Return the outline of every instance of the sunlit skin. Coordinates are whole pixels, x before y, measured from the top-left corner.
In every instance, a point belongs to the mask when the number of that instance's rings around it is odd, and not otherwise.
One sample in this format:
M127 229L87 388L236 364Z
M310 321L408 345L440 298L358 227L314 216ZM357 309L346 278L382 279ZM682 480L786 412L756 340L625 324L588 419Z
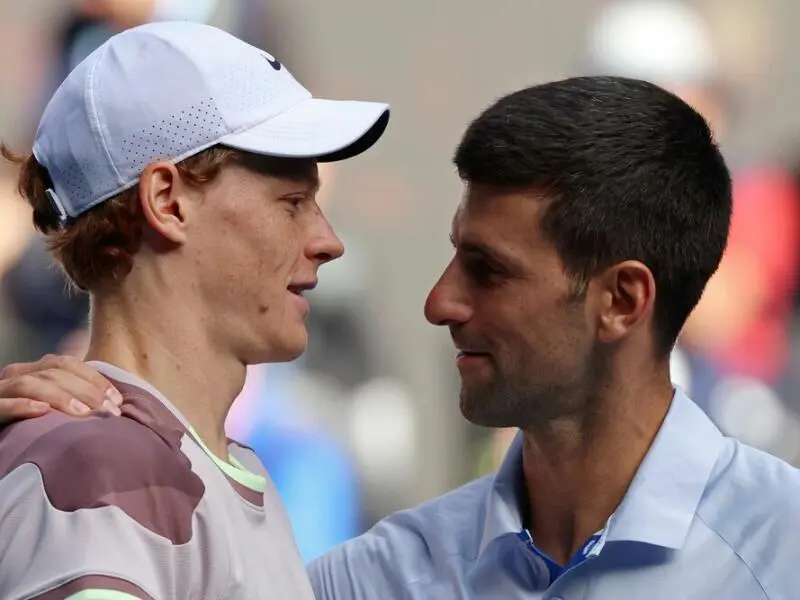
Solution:
M213 182L201 190L185 184L172 164L161 161L149 166L142 175L139 192L147 227L142 247L135 257L133 269L120 285L94 294L91 337L87 358L108 361L145 379L167 396L184 414L214 452L226 455L225 416L243 385L248 364L293 360L304 351L307 340L305 321L309 308L301 293L316 286L319 267L343 254L343 248L315 201L319 184L315 164L309 160L292 178L276 178L242 166L228 165Z

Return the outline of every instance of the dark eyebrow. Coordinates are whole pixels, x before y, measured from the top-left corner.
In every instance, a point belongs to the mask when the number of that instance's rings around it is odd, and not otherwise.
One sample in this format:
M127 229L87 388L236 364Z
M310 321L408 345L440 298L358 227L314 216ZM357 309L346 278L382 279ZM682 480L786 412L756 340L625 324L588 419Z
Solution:
M463 241L456 245L462 252L473 254L479 254L493 260L500 260L503 258L494 251L483 244L473 241Z
M509 271L517 272L523 269L518 260L475 240L463 240L456 243L455 235L451 234L450 240L453 247L465 254L470 254L479 256L485 260L499 268L505 269Z
M478 253L491 257L495 256L495 252L480 242L473 240L462 240L457 243L455 234L451 232L449 236L449 239L452 246L457 249L465 252Z

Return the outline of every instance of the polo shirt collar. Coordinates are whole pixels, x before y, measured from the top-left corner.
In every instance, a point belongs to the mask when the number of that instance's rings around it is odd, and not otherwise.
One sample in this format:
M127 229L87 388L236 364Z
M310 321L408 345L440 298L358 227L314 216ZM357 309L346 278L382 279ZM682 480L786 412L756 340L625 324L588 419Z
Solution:
M676 389L667 415L652 445L639 468L621 504L609 521L604 534L604 543L619 541L632 541L674 549L682 547L724 443L724 437L701 409L680 390ZM482 555L490 543L502 536L519 533L523 529L522 516L522 503L526 497L522 467L523 435L521 431L515 437L499 469L494 477L485 502L485 511L478 556Z
M724 437L703 411L680 390L676 390L667 416L620 506L611 520L606 541L634 541L674 549L682 548L700 502L724 445Z

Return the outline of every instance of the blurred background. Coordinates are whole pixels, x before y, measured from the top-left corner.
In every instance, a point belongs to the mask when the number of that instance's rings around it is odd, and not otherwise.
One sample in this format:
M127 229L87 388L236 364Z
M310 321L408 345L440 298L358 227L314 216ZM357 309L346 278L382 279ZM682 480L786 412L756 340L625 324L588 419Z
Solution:
M427 325L421 312L425 296L451 255L448 239L451 215L460 197L460 183L451 164L451 155L467 122L500 95L525 86L577 74L621 74L652 80L682 96L710 120L735 175L735 207L730 245L722 266L685 330L673 358L673 380L687 390L725 432L800 466L800 333L798 279L800 270L800 71L794 62L800 3L793 0L604 1L600 0L452 0L391 2L382 0L29 0L0 0L0 137L17 150L29 150L41 109L70 68L117 30L154 19L193 19L218 25L277 56L315 95L390 101L394 114L386 137L367 155L323 170L322 204L347 245L346 257L321 271L321 285L311 298L310 349L297 363L254 367L229 421L230 435L251 445L265 462L285 500L304 559L310 560L335 544L360 533L387 514L439 494L496 468L513 431L494 432L467 425L459 414L457 373L447 332ZM4 165L0 171L0 364L34 359L46 352L83 353L87 301L68 290L31 227L25 203L14 194L14 172Z

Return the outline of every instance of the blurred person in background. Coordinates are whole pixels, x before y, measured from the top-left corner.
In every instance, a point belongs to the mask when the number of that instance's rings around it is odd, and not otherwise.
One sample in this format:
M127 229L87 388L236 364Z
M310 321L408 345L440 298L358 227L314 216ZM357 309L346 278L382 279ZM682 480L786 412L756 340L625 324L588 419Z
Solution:
M26 337L23 348L18 347L16 356L36 356L57 351L80 356L81 345L75 344L85 331L89 305L88 295L79 290L72 288L60 269L54 265L43 236L35 235L21 256L0 279L0 290L5 296L14 317L21 326L25 327Z
M534 86L501 98L469 126L454 157L466 191L453 219L451 237L456 253L427 298L425 313L431 324L449 327L461 380L460 408L465 418L482 427L519 429L499 471L416 508L389 516L365 534L316 559L308 568L317 600L364 600L376 598L566 598L638 600L644 591L653 600L680 598L790 599L800 582L794 564L800 508L800 474L784 462L725 436L670 378L670 354L683 325L723 257L732 213L732 184L727 167L705 119L682 100L649 83L625 78L583 77ZM38 379L55 370L63 377L80 369L48 358L34 364L16 366L0 383L0 397L9 398L23 374Z
M53 74L53 87L45 97L49 97L71 70L99 46L115 34L126 29L150 22L161 21L187 20L201 22L207 22L213 14L218 4L218 0L71 0L71 8L67 14L57 38L58 57Z

